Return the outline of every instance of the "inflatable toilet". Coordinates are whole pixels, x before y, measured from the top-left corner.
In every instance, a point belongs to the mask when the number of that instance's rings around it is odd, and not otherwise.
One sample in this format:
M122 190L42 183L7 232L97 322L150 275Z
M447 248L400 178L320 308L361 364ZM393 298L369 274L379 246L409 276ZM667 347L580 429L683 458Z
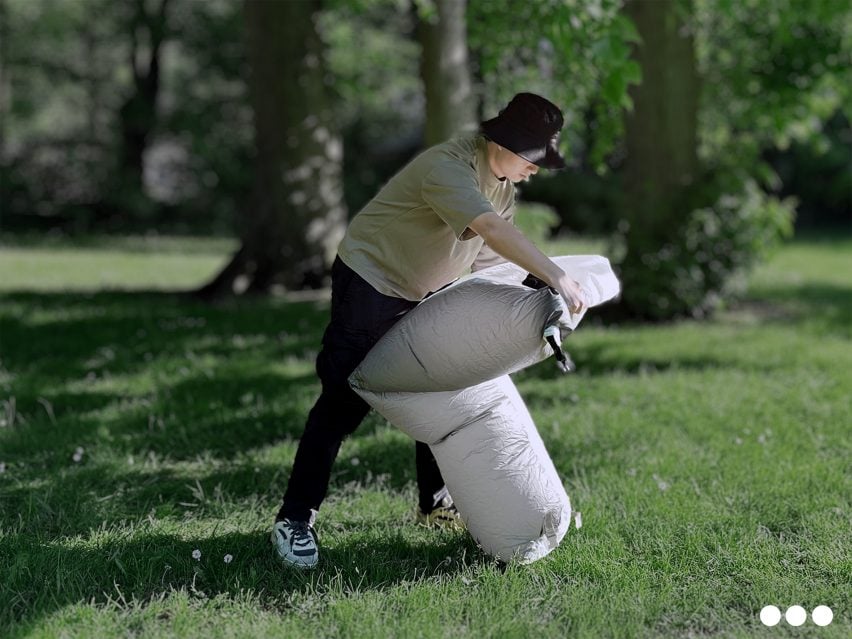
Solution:
M411 311L380 340L349 378L352 388L391 423L415 439L429 445L467 529L484 551L504 562L530 563L547 555L561 542L572 520L571 502L527 409L509 375L556 354L563 371L571 366L561 349L560 340L576 328L585 313L570 315L561 297L547 287L531 288L525 271L508 262L471 274L427 299ZM620 287L607 259L596 255L551 258L581 285L589 309L617 296Z

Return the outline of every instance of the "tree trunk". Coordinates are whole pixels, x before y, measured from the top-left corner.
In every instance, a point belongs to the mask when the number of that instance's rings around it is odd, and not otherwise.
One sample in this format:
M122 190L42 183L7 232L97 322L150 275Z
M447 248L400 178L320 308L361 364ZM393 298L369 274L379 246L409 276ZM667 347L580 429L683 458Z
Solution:
M241 248L218 276L199 292L206 297L245 292L265 292L276 282L292 289L321 284L345 230L346 211L342 196L342 143L335 126L329 99L324 57L324 46L317 29L321 1L275 2L247 0L244 5L248 54L251 70L249 81L250 98L253 104L256 145L255 181L250 201L240 215Z
M143 215L150 209L150 203L144 192L144 155L157 122L157 102L160 85L160 59L162 46L167 36L167 11L169 0L161 0L156 12L149 12L144 0L137 0L129 21L131 44L129 59L133 77L134 91L123 103L119 112L120 146L116 182L113 186L112 203L119 208L119 215L127 213ZM145 45L140 46L140 34Z
M465 14L466 10L466 0L435 0L435 15L427 19L421 18L418 23L417 34L422 47L420 70L426 99L426 114L425 145L430 146L442 142L461 130L475 124L475 106L471 89L471 80L468 59L467 38Z
M11 79L8 75L8 71L7 67L9 55L9 20L8 9L6 5L6 0L0 0L0 137L3 141L7 139L6 130L5 131L7 114L11 111ZM2 152L2 144L0 144L0 152ZM2 185L0 185L0 193L2 193ZM6 153L0 153L1 157Z
M626 235L626 254L621 266L624 305L631 314L649 317L666 316L665 308L655 308L663 303L654 290L670 285L666 277L653 274L658 265L660 252L682 226L682 221L689 212L678 206L683 194L698 177L697 128L699 85L693 38L680 19L678 2L671 0L629 0L624 9L634 22L642 40L633 52L642 69L642 83L631 88L634 110L626 115L625 208L629 225Z

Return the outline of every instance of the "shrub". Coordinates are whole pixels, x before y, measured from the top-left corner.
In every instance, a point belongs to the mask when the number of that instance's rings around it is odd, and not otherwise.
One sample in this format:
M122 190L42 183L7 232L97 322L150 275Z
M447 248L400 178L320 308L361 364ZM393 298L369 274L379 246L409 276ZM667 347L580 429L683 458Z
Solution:
M673 224L661 234L645 233L637 240L640 231L625 228L619 241L624 258L619 268L623 287L623 304L632 315L659 320L682 316L703 317L719 307L723 299L742 290L745 273L783 239L792 235L795 201L791 198L782 200L767 194L750 178L736 177L729 174L710 178L686 193L679 209L691 211L679 224ZM700 201L712 203L695 206ZM632 231L633 235L628 244L627 237Z
M532 241L539 244L551 237L551 230L558 226L560 221L552 207L543 204L524 202L517 202L514 220L515 225Z

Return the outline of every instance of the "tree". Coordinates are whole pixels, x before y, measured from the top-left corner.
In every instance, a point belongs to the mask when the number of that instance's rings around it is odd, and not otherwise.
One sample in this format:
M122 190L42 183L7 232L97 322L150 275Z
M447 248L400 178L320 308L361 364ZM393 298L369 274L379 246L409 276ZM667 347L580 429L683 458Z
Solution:
M677 5L669 0L634 0L626 4L627 14L634 22L642 42L635 47L635 58L642 70L642 82L632 87L630 92L633 108L626 113L625 210L628 227L625 238L627 252L621 264L621 275L623 282L623 300L634 313L642 315L655 314L643 307L649 305L664 311L668 305L668 296L646 289L650 279L645 276L648 269L654 269L659 265L649 262L648 255L671 240L672 231L682 228L683 196L698 179L697 132L700 81L698 77L693 36L684 26ZM671 284L666 277L650 278L653 283L665 288Z
M3 129L0 139L0 188L5 224L37 219L40 224L51 224L64 209L85 205L87 217L91 217L91 209L103 200L104 186L114 172L114 146L110 129L118 109L117 100L112 99L122 76L115 71L123 64L120 41L123 35L112 5L105 0L58 3L45 0L13 1L4 4L0 50L3 59L6 100L1 104Z
M833 0L694 0L690 20L697 35L698 66L707 87L702 96L701 117L702 134L701 149L703 157L711 161L739 162L754 171L760 151L767 148L785 148L793 141L822 144L822 129L835 111L842 110L852 120L852 65L849 60L852 41L852 3Z
M342 149L329 99L324 57L324 45L317 27L321 6L320 0L293 2L255 2L247 0L244 6L250 74L249 91L254 113L256 154L254 187L249 200L240 213L241 247L218 276L200 291L204 296L267 291L275 282L294 288L320 284L342 237L346 215L342 199L341 176Z
M425 142L426 147L442 142L455 133L474 124L476 120L471 85L466 28L466 0L435 0L433 12L422 11L418 22L417 35L422 48L420 74L423 82L426 105Z
M634 50L643 72L643 84L631 91L636 110L626 115L625 209L628 225L620 240L624 254L620 267L624 291L622 309L633 316L662 320L680 315L705 316L744 284L741 276L783 237L792 233L793 200L780 200L768 193L779 188L778 179L760 158L761 150L786 142L792 137L818 134L820 125L849 94L849 69L840 62L849 9L838 2L776 3L766 0L739 3L698 0L634 0L626 4L626 12L635 21L642 41Z
M631 106L627 86L640 80L639 67L630 55L630 43L638 37L631 21L620 12L624 0L598 0L591 2L576 0L539 0L532 2L517 2L513 0L471 0L468 11L470 46L484 85L484 113L492 114L516 93L522 90L540 93L559 105L567 116L561 139L562 148L570 150L569 157L584 157L593 169L603 169L605 158L623 135L621 108ZM593 115L593 131L577 114Z
M133 5L127 5L129 12L126 23L131 45L128 52L128 65L132 71L133 87L119 109L120 138L115 184L110 191L120 217L125 213L122 209L129 208L133 212L144 214L152 205L144 190L144 156L158 122L157 104L160 86L161 51L168 35L168 12L169 0L160 0L152 12L145 0L136 0Z

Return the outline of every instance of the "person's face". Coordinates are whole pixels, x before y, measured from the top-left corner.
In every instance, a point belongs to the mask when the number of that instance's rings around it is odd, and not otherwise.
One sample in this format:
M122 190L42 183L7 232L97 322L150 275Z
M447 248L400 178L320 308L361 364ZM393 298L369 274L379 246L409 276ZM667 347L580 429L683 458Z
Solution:
M497 177L507 177L512 183L516 183L527 180L531 175L535 175L538 171L539 167L505 148L498 146L494 157L493 168Z

